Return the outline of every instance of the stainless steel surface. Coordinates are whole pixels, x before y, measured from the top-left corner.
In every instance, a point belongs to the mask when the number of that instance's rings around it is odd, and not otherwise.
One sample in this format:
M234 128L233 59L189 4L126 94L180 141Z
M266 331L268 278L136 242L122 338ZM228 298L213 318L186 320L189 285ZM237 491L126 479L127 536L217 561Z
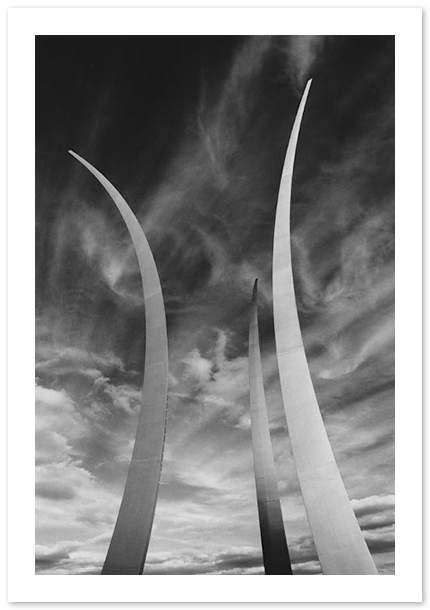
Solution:
M259 339L257 297L258 293L257 280L255 280L251 304L251 311L249 333L249 374L251 425L254 465L257 499L265 575L291 575L292 573L284 526L275 470L265 398Z
M142 279L145 308L145 363L142 402L138 423L135 443L122 501L111 541L102 571L102 575L137 575L142 573L149 543L157 497L163 454L167 408L167 386L168 364L166 320L160 281L151 250L145 235L136 217L124 199L111 183L94 167L73 151L68 151L97 178L114 201L126 224L134 245Z
M307 82L294 123L287 151L280 184L275 226L273 262L273 302L276 345L283 400L294 457L305 506L318 555L324 574L378 574L360 529L334 459L315 394L304 349L298 316L294 291L290 241L290 211L293 167L300 126L311 82Z

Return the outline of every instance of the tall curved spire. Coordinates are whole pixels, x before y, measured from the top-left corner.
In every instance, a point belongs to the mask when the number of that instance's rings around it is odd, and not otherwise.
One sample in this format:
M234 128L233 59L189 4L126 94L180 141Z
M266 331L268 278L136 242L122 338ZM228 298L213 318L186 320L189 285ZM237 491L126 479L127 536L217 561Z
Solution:
M256 278L254 285L251 304L251 311L249 331L249 373L251 425L254 465L257 499L265 575L291 575L292 571L287 544L277 483L267 413L262 372L258 325L258 307L257 303L258 283Z
M160 478L164 444L167 409L167 387L168 365L166 318L160 282L154 259L146 237L136 217L124 199L111 183L94 166L72 151L68 151L93 174L106 190L118 208L127 226L136 252L142 280L145 305L145 363L141 410L139 416L135 442L121 505L111 541L102 571L102 575L135 575L142 574L152 528Z
M309 371L300 328L294 291L290 239L290 210L293 168L299 130L311 82L308 81L298 109L288 146L280 184L275 224L273 263L273 303L276 347L283 399L291 443L304 502L323 574L339 575L378 574L357 521L337 467L320 412Z

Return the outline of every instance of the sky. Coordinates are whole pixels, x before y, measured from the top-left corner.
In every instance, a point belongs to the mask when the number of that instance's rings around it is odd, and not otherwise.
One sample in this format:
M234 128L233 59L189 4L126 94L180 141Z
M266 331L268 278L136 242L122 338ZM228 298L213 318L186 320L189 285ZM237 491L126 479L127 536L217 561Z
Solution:
M320 575L321 571L300 494L283 407L275 351L271 286L273 234L279 180L293 120L307 79L313 78L299 137L293 181L291 220L293 269L298 310L310 370L321 411L341 475L380 575L394 573L394 37L383 36L36 36L36 574L99 574L116 520L134 440L144 369L145 324L141 280L130 237L115 206L101 186L67 151L72 149L99 169L120 191L140 221L152 249L161 280L167 316L169 347L168 423L160 491L144 574L264 574L254 480L249 410L248 327L253 281L259 277L259 326L268 415L287 539L294 575Z

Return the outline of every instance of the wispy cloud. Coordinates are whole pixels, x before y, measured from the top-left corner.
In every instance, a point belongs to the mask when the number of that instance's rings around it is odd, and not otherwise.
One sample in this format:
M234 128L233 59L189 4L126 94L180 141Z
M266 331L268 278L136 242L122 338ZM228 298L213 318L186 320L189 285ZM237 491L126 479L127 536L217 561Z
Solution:
M204 58L195 92L169 145L168 113L150 107L165 150L153 176L148 174L148 159L160 155L134 123L127 149L98 147L113 135L100 129L109 113L113 77L94 104L103 114L90 131L89 159L120 189L136 213L149 240L159 270L166 307L169 338L169 416L160 491L146 570L155 574L263 574L251 446L247 349L250 299L253 281L259 277L259 309L264 377L273 447L286 529L296 574L321 574L301 498L280 390L273 332L271 272L273 229L278 184L289 131L304 83L319 70L331 73L337 99L315 78L297 150L292 203L292 244L296 295L308 359L323 417L347 490L380 570L392 573L394 386L393 188L391 175L393 100L384 84L384 61L376 62L374 70L345 71L327 63L338 60L332 50L344 40L324 36L244 37L217 69L206 73ZM121 495L134 440L144 364L144 308L140 277L132 244L119 216L98 186L84 180L82 170L71 168L47 223L38 319L37 364L37 476L38 574L93 574L100 570ZM159 107L171 108L163 90ZM347 87L334 76L337 69L349 83Z
M323 35L292 35L283 37L280 46L285 57L286 67L289 78L298 91L302 91L305 84L306 80L312 76L312 69L321 57L325 45L328 37Z

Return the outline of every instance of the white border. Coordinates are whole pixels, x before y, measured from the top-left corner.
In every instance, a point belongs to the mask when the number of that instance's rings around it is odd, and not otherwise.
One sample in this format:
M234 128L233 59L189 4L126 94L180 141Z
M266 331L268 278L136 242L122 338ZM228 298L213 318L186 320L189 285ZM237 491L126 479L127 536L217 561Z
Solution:
M9 87L8 92L9 140L9 409L9 601L22 602L415 602L421 601L421 367L421 9L387 8L305 8L137 8L65 8L14 8L9 11ZM34 334L34 264L29 264L34 252L34 35L39 34L179 34L379 34L396 35L396 308L397 366L396 455L397 516L396 575L377 578L368 576L312 577L312 583L304 583L303 577L289 579L273 576L268 579L251 576L145 576L144 580L125 576L101 579L96 576L34 576L34 489L33 482L34 418L33 414Z

